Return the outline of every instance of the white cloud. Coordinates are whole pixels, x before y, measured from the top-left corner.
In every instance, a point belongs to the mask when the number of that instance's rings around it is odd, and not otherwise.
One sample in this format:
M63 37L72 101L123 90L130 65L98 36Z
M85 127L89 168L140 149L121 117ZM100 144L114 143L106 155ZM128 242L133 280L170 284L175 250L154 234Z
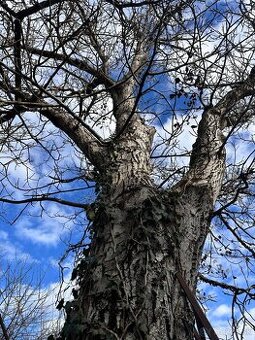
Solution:
M227 153L228 157L228 162L234 164L245 162L247 167L248 167L250 163L254 161L254 148L254 137L255 124L251 123L250 123L248 127L245 129L241 129L232 137L230 139L226 146Z
M21 231L17 234L20 236L22 235L24 238L36 243L44 244L49 246L52 245L56 246L60 239L60 235L63 234L63 230L57 225L53 221L53 223L45 225L46 224L41 224L40 229L36 229L32 227L31 228L29 227L23 226Z
M48 214L43 214L42 218L29 217L31 218L24 217L17 221L15 225L15 235L20 239L25 239L30 241L36 244L40 244L50 246L56 246L60 242L63 237L67 235L72 227L72 223L68 219L68 217L64 217L67 213L66 209L61 209L58 204L47 203L47 210ZM39 211L40 207L38 207L35 210Z
M212 325L216 333L220 339L228 340L232 339L232 333L230 324L226 321L220 320L215 321L217 322L212 322Z
M49 260L50 265L55 269L59 269L59 261L56 259L51 257Z
M4 259L8 261L14 261L21 260L26 262L27 263L36 263L37 261L28 253L22 250L21 246L16 242L12 241L10 241L8 236L6 232L1 231L0 234L0 258L2 255Z
M166 153L167 145L169 145L169 150L168 154L182 154L191 151L193 145L196 139L196 130L201 113L198 113L196 118L190 117L189 122L185 121L185 117L180 114L176 114L175 118L172 117L168 118L163 127L157 126L157 133L154 140L154 145L162 145L156 149L157 150L156 154L160 154L162 152ZM181 163L178 165L188 165L189 157L187 154L187 157L176 157L178 163ZM177 133L176 126L179 125L180 129ZM165 141L163 145L162 143L162 139Z
M75 285L70 281L71 269L69 268L73 268L73 262L66 262L65 265L65 270L63 279L62 283L58 282L51 282L45 287L43 291L47 296L45 303L47 307L47 317L43 324L43 329L48 330L54 330L60 331L64 323L64 318L63 311L58 311L56 308L58 302L63 298L65 302L69 301L73 299L72 293L72 289Z
M94 109L93 113L92 113L87 117L86 122L98 135L104 139L106 139L110 137L115 131L116 127L116 120L113 114L113 103L111 98L107 95L102 94L102 96L93 107Z
M12 192L13 190L13 186L17 186L23 189L25 188L29 188L28 181L35 180L38 178L35 170L32 164L27 160L17 159L16 156L8 152L0 152L0 159L2 170L0 177L8 179L4 182L10 187L10 182L12 185ZM7 174L8 171L8 176Z
M233 336L232 328L229 320L218 320L216 321L212 321L212 325L217 335L219 336L220 340L254 340L255 338L255 332L251 327L247 325L243 331L242 329L242 324L239 325L236 330L239 335L238 338L234 335Z
M20 222L17 228L16 236L20 238L26 239L36 244L43 244L49 246L56 246L59 242L61 238L66 232L64 228L54 221L48 222L44 221L46 222L41 222L39 227L37 227L33 225L29 226L29 222L25 225L21 223Z
M0 230L0 240L2 241L3 240L7 240L8 238L8 233L4 231Z
M223 316L230 316L231 314L231 306L229 306L226 304L222 304L216 308L212 313L212 315L218 318L219 318Z
M211 302L207 314L207 316L211 324L219 338L223 340L248 340L255 339L255 331L251 325L254 325L255 313L255 308L253 307L249 309L242 315L237 307L235 310L235 327L233 327L232 322L233 322L232 315L232 306L231 297L220 294L219 299L225 301L215 308L215 304ZM214 295L217 296L221 289L219 288L214 288ZM240 336L238 337L233 334L233 330Z

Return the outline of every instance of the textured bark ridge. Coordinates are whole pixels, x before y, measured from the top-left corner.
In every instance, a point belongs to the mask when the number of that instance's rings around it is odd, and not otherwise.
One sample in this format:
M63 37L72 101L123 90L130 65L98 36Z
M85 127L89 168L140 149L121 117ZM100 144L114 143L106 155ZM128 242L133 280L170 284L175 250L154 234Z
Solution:
M79 280L81 288L78 298L74 306L70 308L68 317L70 322L71 332L67 339L74 339L73 330L78 326L82 333L78 339L179 339L174 326L182 320L182 328L176 327L179 331L183 329L182 339L191 339L191 334L186 336L185 323L189 324L192 319L185 301L180 296L181 292L174 275L176 269L180 268L179 259L180 252L176 229L180 220L175 209L175 197L165 203L146 188L142 188L124 195L116 201L105 206L105 202L101 201L93 227L94 233L92 245L87 256L80 265ZM185 263L190 262L185 257ZM80 321L75 325L77 321L78 316Z
M108 148L108 153L104 162L98 179L101 185L103 195L108 196L107 199L114 200L120 195L121 195L128 191L138 188L142 185L152 187L151 178L150 180L151 169L150 158L149 158L152 141L154 134L154 128L144 125L140 119L137 119L120 137L116 144L114 141Z
M220 113L213 107L211 108L206 108L204 112L198 128L198 136L196 142L194 143L190 161L190 166L189 170L182 180L176 185L175 190L183 191L184 186L202 187L207 188L206 196L208 200L210 197L213 205L215 203L221 188L225 167L225 159L224 136L222 130Z
M210 216L215 198L211 183L204 181L197 186L197 177L193 176L194 168L192 164L188 178L170 191L161 191L155 188L150 180L150 167L149 156L152 140L153 130L137 120L121 137L116 144L110 145L107 158L101 168L99 178L102 190L95 207L95 217L91 231L92 241L89 249L84 251L84 257L76 269L80 288L75 300L66 304L67 319L62 334L62 339L118 339L133 340L137 339L158 340L189 340L193 339L193 315L175 275L177 271L181 272L191 289L195 290L202 248L208 231ZM209 154L204 164L214 164L208 160L217 156ZM206 159L206 153L204 148L202 153ZM196 152L191 161L195 162ZM205 166L204 171L210 170ZM198 155L199 160L203 159Z

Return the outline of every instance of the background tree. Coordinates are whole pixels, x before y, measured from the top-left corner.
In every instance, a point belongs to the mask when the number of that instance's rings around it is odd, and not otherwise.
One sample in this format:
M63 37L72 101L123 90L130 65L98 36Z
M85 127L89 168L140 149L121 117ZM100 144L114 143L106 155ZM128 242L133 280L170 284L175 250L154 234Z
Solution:
M1 319L0 336L0 340L19 339L45 339L52 333L59 331L57 313L55 313L55 320L53 320L54 316L53 312L54 304L54 293L43 288L42 281L42 277L36 278L36 272L25 261L10 265L1 264L0 285L0 315Z
M47 0L40 3L36 1L1 2L1 52L0 71L2 139L2 150L9 155L2 165L2 202L21 204L40 202L43 211L46 207L45 201L54 201L77 208L74 215L79 214L79 209L86 210L90 222L88 232L92 242L87 242L86 233L76 248L84 250L71 277L80 285L78 291L74 290L74 302L60 302L67 314L62 339L193 339L194 316L176 277L177 272L181 273L191 289L195 289L199 279L222 288L233 295L233 324L236 335L242 337L236 320L240 315L243 323L248 322L246 306L254 297L254 288L250 282L254 268L254 205L253 128L255 81L252 71L254 51L254 18L252 12L252 2L231 3L222 1L79 1ZM84 188L91 188L91 183L96 183L96 200L90 205L84 196L73 202L67 192L74 181ZM27 164L27 185L12 181L11 171L14 158L17 164ZM83 161L73 169L66 161L62 151L67 144ZM238 149L234 158L231 146L241 139L247 147L241 157ZM225 269L213 260L218 253L229 260L229 268ZM194 142L192 149L183 138L183 130ZM235 278L236 272L245 278L239 287ZM27 197L16 196L19 188ZM33 150L40 150L41 160Z

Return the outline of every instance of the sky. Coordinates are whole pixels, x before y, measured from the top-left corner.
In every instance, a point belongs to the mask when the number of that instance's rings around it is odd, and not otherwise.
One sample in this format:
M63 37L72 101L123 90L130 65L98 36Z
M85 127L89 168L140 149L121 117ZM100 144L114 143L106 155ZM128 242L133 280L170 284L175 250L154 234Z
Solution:
M74 256L73 252L66 254L67 249L81 239L87 224L85 212L82 208L74 208L54 202L41 203L37 203L16 205L5 203L0 203L0 219L1 223L0 234L0 288L4 288L4 280L1 276L9 265L14 269L25 264L30 274L22 284L31 284L30 280L33 276L42 278L40 289L50 293L46 303L51 305L46 310L52 310L53 317L57 319L58 313L55 307L62 294L59 295L60 289L66 297L70 298L71 287L67 289L70 285L70 277L72 272ZM13 138L12 147L2 147L0 154L0 160L2 167L0 172L2 197L9 195L15 200L27 198L29 194L56 192L55 196L60 197L59 190L65 191L61 197L76 202L91 203L95 196L93 188L89 189L83 180L77 180L74 187L73 182L60 185L52 185L48 187L48 182L55 182L47 176L61 176L66 179L81 176L80 167L84 161L73 147L65 142L65 138L55 135L56 129L50 123L46 126L42 134L42 144L39 148L32 140L27 139L26 142L29 147L24 149L20 153L20 145ZM35 132L39 129L40 122L39 116L28 117L28 121L36 127ZM49 157L47 150L52 150L52 157ZM56 146L61 148L60 154L56 151ZM6 176L4 168L8 167L8 176ZM34 190L38 185L42 190ZM63 173L59 173L60 165ZM16 154L14 150L19 150ZM63 270L61 270L59 262Z

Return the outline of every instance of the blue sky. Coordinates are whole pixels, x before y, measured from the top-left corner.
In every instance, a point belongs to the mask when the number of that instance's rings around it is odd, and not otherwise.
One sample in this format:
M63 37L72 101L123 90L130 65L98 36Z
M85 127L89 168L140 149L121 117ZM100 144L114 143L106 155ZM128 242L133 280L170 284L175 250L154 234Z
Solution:
M4 260L11 261L23 259L29 263L36 263L45 275L45 285L58 280L59 272L57 265L58 260L62 257L68 245L77 242L80 238L87 223L84 210L79 208L73 208L53 202L35 202L31 204L16 205L1 203L0 208L1 229L0 234L0 254L4 255ZM74 183L50 184L54 182L53 177L60 177L66 180L74 177L81 176L80 166L83 161L73 147L66 143L63 137L55 135L56 129L49 123L42 135L43 141L40 147L30 139L25 142L30 147L24 147L21 153L21 144L12 140L13 153L3 148L1 155L1 164L8 168L8 176L5 176L4 167L2 167L1 178L4 189L2 189L2 197L7 197L7 193L14 199L18 200L27 198L29 194L37 194L55 192L54 197L60 198L77 202L89 203L93 200L94 192L93 188L87 188L87 183L83 180L78 180ZM39 117L32 117L34 125L38 131ZM44 147L51 151L54 157L50 157ZM55 145L61 148L60 153L54 150ZM37 185L42 188L38 190L35 189ZM15 161L16 156L21 159Z

